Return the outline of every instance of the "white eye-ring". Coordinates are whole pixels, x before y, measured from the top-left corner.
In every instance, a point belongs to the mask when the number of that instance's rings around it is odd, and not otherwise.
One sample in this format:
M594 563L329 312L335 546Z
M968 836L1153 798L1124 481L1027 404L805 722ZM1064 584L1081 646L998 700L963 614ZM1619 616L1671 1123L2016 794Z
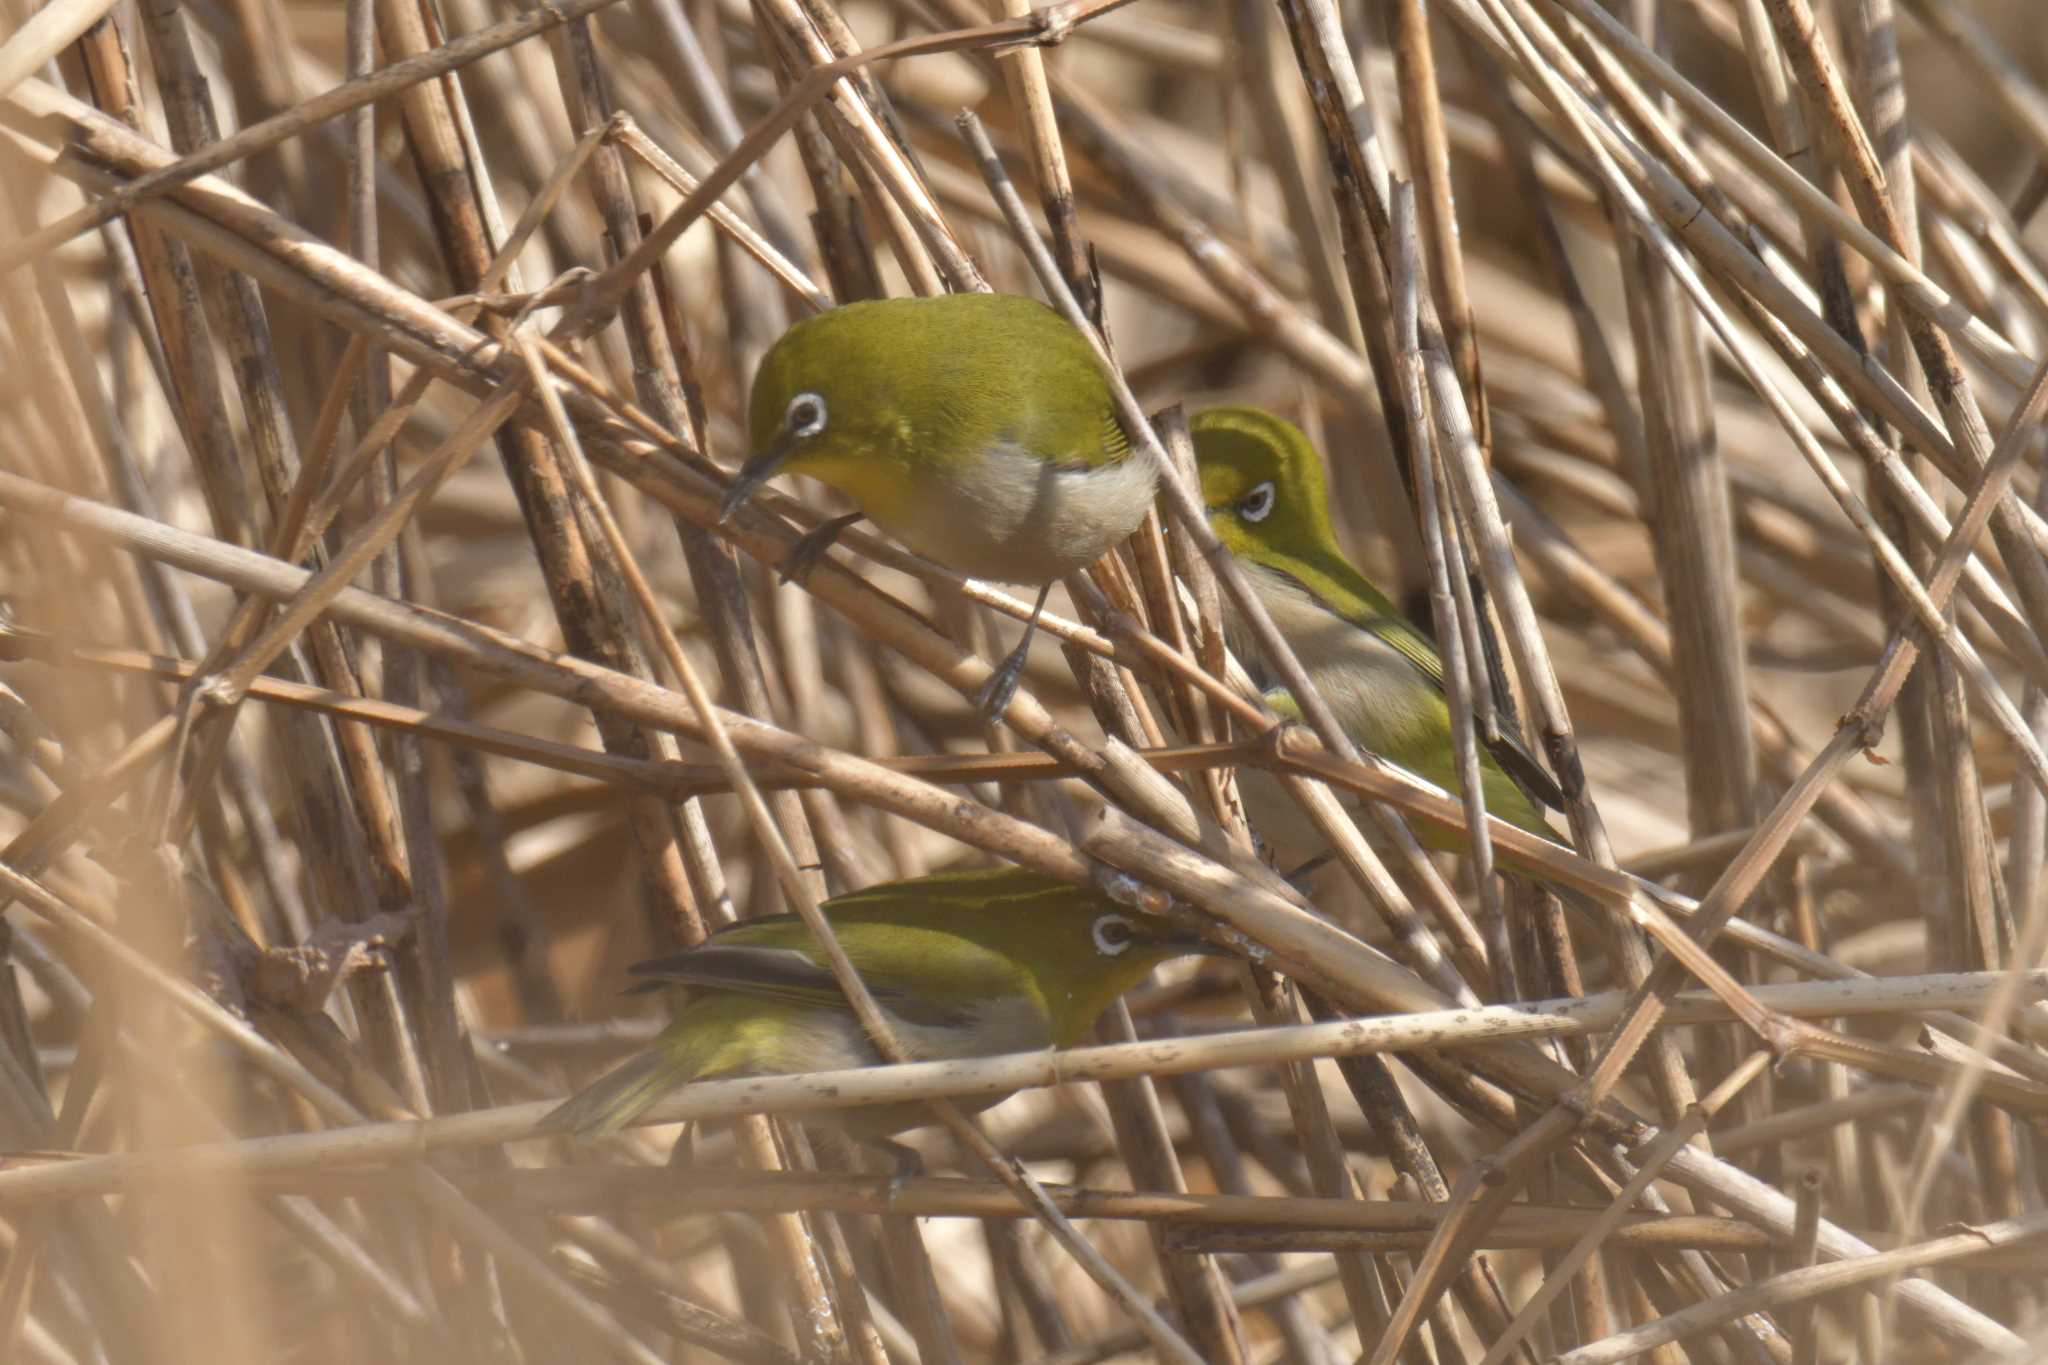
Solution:
M1092 926L1093 940L1098 951L1103 955L1112 957L1120 955L1130 947L1136 936L1135 928L1130 920L1121 915L1107 914L1097 919Z
M799 438L814 437L825 429L827 422L827 408L823 397L813 392L803 392L794 396L786 409L785 424L791 434Z
M1256 523L1264 520L1271 512L1275 504L1276 490L1273 481L1266 481L1257 485L1237 503L1236 510L1243 520Z

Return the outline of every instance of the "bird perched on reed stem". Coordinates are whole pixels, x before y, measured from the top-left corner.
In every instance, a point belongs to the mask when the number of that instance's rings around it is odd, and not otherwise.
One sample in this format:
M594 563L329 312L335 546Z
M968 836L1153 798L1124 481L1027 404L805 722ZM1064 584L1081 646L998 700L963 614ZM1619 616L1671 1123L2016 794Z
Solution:
M1243 566L1254 589L1351 741L1455 794L1462 792L1440 659L1434 646L1342 552L1329 517L1321 458L1300 428L1260 408L1237 406L1204 410L1189 421L1210 527ZM1531 754L1505 735L1479 757L1487 812L1554 842L1543 805L1561 806L1561 792ZM1299 847L1314 834L1297 805L1261 774L1246 774L1247 800L1268 836ZM1255 670L1263 666L1254 637L1231 612L1225 627L1232 648ZM1264 697L1281 714L1298 718L1299 709L1284 688L1274 687Z
M790 471L820 479L854 500L861 512L826 523L803 538L784 565L785 575L801 578L850 522L866 517L916 552L974 578L1040 587L1023 639L982 688L976 703L990 717L1008 707L1052 582L1090 564L1137 528L1154 498L1157 470L1129 442L1086 337L1041 302L1018 296L979 293L856 302L798 322L769 349L754 380L749 406L750 455L736 475L720 513L728 519L773 475Z
M1125 911L1096 891L1017 869L955 871L879 885L828 901L822 908L839 941L912 1060L956 1059L1074 1045L1107 1006L1165 960L1191 953L1220 955L1222 951L1158 918ZM801 919L788 915L748 920L717 931L694 949L632 967L643 989L677 988L681 996L671 1023L652 1045L559 1106L542 1125L592 1139L624 1128L667 1093L691 1081L862 1067L881 1060L832 975L822 949ZM804 1119L898 1153L886 1136L931 1121L930 1105L914 1101L833 1111ZM1004 1098L996 1094L959 1101L970 1113Z

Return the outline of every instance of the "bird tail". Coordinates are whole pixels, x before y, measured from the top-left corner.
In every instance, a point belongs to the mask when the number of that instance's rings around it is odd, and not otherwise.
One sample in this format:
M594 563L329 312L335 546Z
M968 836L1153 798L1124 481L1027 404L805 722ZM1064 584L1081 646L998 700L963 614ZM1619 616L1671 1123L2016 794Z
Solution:
M665 1047L655 1046L631 1057L550 1112L541 1122L542 1129L572 1133L578 1140L589 1141L608 1136L627 1126L664 1094L693 1078L694 1067Z

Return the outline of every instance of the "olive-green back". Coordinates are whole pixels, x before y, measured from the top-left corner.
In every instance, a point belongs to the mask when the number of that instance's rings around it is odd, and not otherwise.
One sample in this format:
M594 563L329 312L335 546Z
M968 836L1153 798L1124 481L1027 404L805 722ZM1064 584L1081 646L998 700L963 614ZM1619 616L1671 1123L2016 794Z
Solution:
M825 433L794 454L786 467L833 481L834 467L850 461L886 461L914 470L910 460L967 460L998 444L1029 448L1056 466L1097 466L1127 457L1129 445L1087 339L1048 306L1023 296L978 293L866 301L849 304L798 322L769 350L755 378L749 406L750 440L758 451L774 440L791 399L807 391L823 397L829 416Z
M841 946L879 1003L911 1022L940 1025L1003 998L1022 997L1044 1012L1054 1043L1068 1046L1116 998L1162 961L1191 950L1192 945L1163 921L1121 910L1098 893L1018 868L945 872L879 886L832 899L822 907ZM815 939L799 916L781 915L748 920L720 931L693 950L634 969L649 980L705 991L734 992L835 1009L847 1008ZM1123 952L1106 956L1097 945L1095 928L1103 915L1121 915L1134 937Z

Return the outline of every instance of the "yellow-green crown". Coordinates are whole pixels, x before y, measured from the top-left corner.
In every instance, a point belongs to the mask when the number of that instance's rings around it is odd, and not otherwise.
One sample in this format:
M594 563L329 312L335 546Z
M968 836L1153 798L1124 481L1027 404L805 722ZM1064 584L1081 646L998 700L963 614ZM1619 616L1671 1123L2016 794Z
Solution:
M1100 464L1123 454L1111 402L1086 338L1046 305L1024 296L977 293L855 302L796 323L767 353L755 377L749 404L750 451L783 450L779 468L816 477L850 491L977 457L996 445L1015 445L1056 463Z
M1238 557L1268 564L1276 553L1298 558L1336 550L1336 537L1328 514L1324 472L1317 452L1299 427L1265 410L1248 406L1227 406L1200 411L1190 421L1205 504L1215 533Z

